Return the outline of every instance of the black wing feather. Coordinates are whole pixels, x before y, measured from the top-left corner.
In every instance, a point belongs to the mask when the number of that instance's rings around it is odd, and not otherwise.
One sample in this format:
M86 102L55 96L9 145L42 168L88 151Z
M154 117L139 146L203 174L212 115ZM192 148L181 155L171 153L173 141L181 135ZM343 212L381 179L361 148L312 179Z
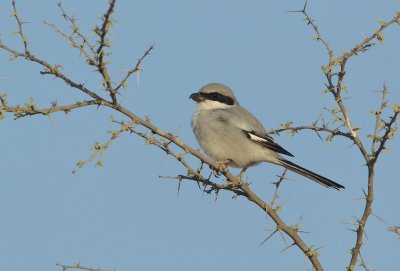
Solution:
M279 145L272 137L265 133L261 133L253 131L247 131L243 130L247 137L255 143L259 144L264 147L279 153L287 155L293 157L294 155L289 152ZM255 138L260 138L260 140L256 140Z

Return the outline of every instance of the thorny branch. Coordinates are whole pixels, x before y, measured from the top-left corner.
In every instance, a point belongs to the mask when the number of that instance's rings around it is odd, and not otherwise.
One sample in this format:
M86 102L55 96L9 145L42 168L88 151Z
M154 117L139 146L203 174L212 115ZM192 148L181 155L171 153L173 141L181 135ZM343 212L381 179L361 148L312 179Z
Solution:
M383 149L387 149L385 145L388 140L394 138L397 132L397 128L392 127L396 124L397 117L400 111L400 107L395 104L392 109L394 114L391 116L389 121L385 121L382 117L383 112L387 109L388 105L387 94L387 85L384 83L382 93L382 99L380 109L371 112L375 114L376 119L375 124L375 129L373 135L371 135L372 140L371 155L371 163L376 163L377 160ZM383 130L385 131L383 135L378 134Z
M107 35L112 22L111 16L116 1L110 1L110 5L102 18L103 22L102 27L94 30L100 38L97 49L94 55L85 35L81 33L74 20L62 10L63 15L73 26L73 35L66 34L53 24L47 24L63 37L67 39L72 45L83 53L90 65L94 64L102 75L108 91L110 91L111 101L98 95L81 84L77 83L62 73L57 65L52 65L28 52L19 52L1 43L0 48L9 52L15 57L22 57L30 61L35 62L45 68L41 73L52 75L60 79L75 89L88 95L94 100L78 102L72 105L60 106L54 105L49 108L39 108L35 105L13 106L8 105L6 100L3 96L1 111L13 113L18 117L39 114L45 115L59 111L67 111L84 106L94 105L110 108L131 119L128 125L120 122L120 130L112 132L111 138L104 144L97 143L92 149L92 154L87 161L78 162L77 168L101 155L120 134L127 131L131 132L145 139L147 143L156 146L180 162L187 171L187 175L181 175L181 179L194 181L204 186L203 190L209 193L213 191L225 190L230 191L239 196L243 196L258 206L272 218L280 231L286 233L311 261L314 266L321 267L317 257L317 253L300 238L296 229L286 224L279 216L276 210L272 208L255 194L246 183L234 176L228 171L220 172L227 180L223 183L218 183L202 176L201 171L193 169L185 159L185 155L190 154L197 158L203 163L214 169L220 169L218 163L212 161L196 150L186 145L176 136L160 129L151 123L149 119L143 119L116 102L115 95L119 89L125 85L127 80L131 75L140 70L140 66L144 58L149 54L153 47L151 46L138 61L135 67L123 78L115 89L112 88L111 82L104 58L104 48L108 46ZM83 49L75 39L75 35L82 39L85 45L89 46L89 50ZM171 148L172 145L181 149L183 153L178 153ZM136 130L137 126L150 132ZM17 22L20 22L20 18L16 17Z
M340 136L345 137L352 140L352 136L347 132L342 131L341 129L343 126L332 128L330 127L331 123L327 123L323 122L322 126L318 126L318 118L315 122L310 125L294 126L292 126L293 122L290 121L284 124L281 124L281 128L277 129L271 131L272 134L279 134L283 132L287 132L291 135L294 135L303 130L307 130L314 131L321 140L323 140L321 134L320 136L320 132L325 132L329 134L325 139L326 141L330 141L336 136Z
M281 180L276 183L275 195L270 204L266 203L251 190L249 184L234 176L228 170L220 172L225 178L223 183L211 180L202 176L202 167L195 169L185 159L186 155L192 155L205 164L216 170L220 169L218 164L184 143L174 134L163 131L153 124L148 119L139 117L133 112L119 104L116 97L121 88L125 88L128 78L141 70L141 63L149 54L153 47L149 47L137 61L136 66L129 70L114 88L107 66L105 48L110 47L107 36L113 23L112 15L115 9L116 0L111 0L107 10L102 17L102 26L94 28L94 32L99 38L95 46L91 45L89 37L82 34L77 24L74 16L69 16L59 3L62 15L71 25L73 33L67 34L59 29L55 24L45 23L67 40L84 55L88 64L96 66L103 79L103 84L108 92L111 100L100 96L90 89L68 77L60 71L60 65L52 65L30 53L28 49L28 42L23 32L23 23L16 9L15 0L13 0L14 17L18 23L19 34L24 46L24 52L20 52L7 46L0 41L0 48L12 54L14 58L20 57L38 64L44 68L42 75L52 75L61 80L74 89L88 95L91 99L87 101L81 101L73 104L60 106L54 103L49 108L38 108L32 101L22 106L12 106L8 104L5 95L0 96L0 118L4 112L13 113L16 118L39 114L46 115L56 112L68 112L74 109L94 105L113 109L129 119L128 122L112 120L120 125L119 130L111 132L111 138L104 144L96 143L88 160L78 162L77 168L91 161L98 156L101 165L101 156L114 140L124 132L133 133L144 139L146 143L157 147L178 161L188 173L179 175L173 179L194 181L203 186L203 191L208 192L223 190L230 191L238 196L243 196L258 206L272 218L276 225L275 232L284 233L292 239L292 243L288 247L295 245L306 255L316 270L324 270L318 258L318 250L312 246L306 245L299 235L300 230L297 225L288 225L280 218L275 203L280 183L284 179L285 173L281 175ZM322 118L322 126L317 120L312 125L293 127L292 123L288 123L281 128L274 131L276 133L287 131L294 133L303 130L314 130L321 139L319 132L325 132L329 134L328 139L337 136L342 136L352 141L358 148L366 161L368 169L368 190L366 194L366 205L361 219L357 220L357 237L348 270L353 270L358 258L361 261L360 250L367 220L372 211L374 171L374 166L380 153L385 148L387 141L395 134L394 127L400 110L398 105L393 107L393 114L387 122L381 118L381 112L376 119L376 127L370 155L357 133L358 129L351 123L349 114L343 101L342 93L347 61L352 57L369 49L372 45L372 40L376 38L380 43L383 39L382 31L393 23L399 22L400 12L389 22L381 22L380 28L349 51L337 57L329 44L321 35L317 25L308 14L305 5L303 10L295 11L303 14L316 33L316 40L322 42L329 55L328 65L323 69L327 82L327 91L332 94L340 110L329 110L342 125L332 128L332 123L326 123ZM84 267L79 265L72 266L61 265L64 270L69 269L98 270ZM386 98L384 96L380 111L387 108ZM393 232L397 233L399 228L394 228ZM380 130L385 132L379 136ZM182 152L176 152L176 148Z
M336 129L332 131L328 130L322 130L330 133L334 136L339 134L351 140L357 146L365 161L368 169L368 179L367 184L368 188L365 197L366 202L362 216L357 221L356 240L355 245L351 250L351 258L346 270L353 271L358 259L361 263L360 265L366 269L365 261L361 256L361 248L363 244L363 238L367 221L372 211L372 204L374 197L374 170L376 162L382 150L385 149L386 142L393 137L397 130L393 128L396 122L399 112L399 107L396 103L393 107L393 114L388 122L381 119L382 111L388 107L388 103L386 99L387 91L385 84L382 92L383 96L380 109L375 112L376 118L374 132L372 136L372 146L369 154L357 131L359 130L352 123L350 119L350 115L344 103L342 92L345 88L343 85L343 81L346 74L346 65L348 60L352 57L366 51L375 44L371 43L375 39L382 43L384 39L382 32L388 27L393 24L400 24L400 12L397 12L393 19L387 22L379 19L380 28L355 46L347 52L343 52L341 56L336 57L330 45L321 35L315 22L308 14L306 8L306 3L303 10L291 11L301 13L305 16L306 23L310 24L316 33L316 40L321 42L327 50L329 55L328 65L323 67L323 71L327 80L326 87L326 91L332 94L338 106L342 116L337 118L348 131L340 131ZM309 129L317 132L321 131L320 127L310 126L297 128L295 127L288 127L284 129L296 132L303 129ZM380 137L379 133L382 130L386 130ZM335 110L329 112L336 114Z
M110 0L108 8L102 18L103 23L101 28L96 28L95 33L101 38L98 42L98 47L96 52L97 66L98 70L103 77L103 85L105 85L107 90L110 94L111 97L114 104L117 104L117 100L116 96L117 92L114 88L113 90L111 79L107 67L107 63L104 59L105 53L105 48L110 46L110 44L106 37L109 31L113 24L112 18L111 16L114 11L115 4L116 0Z
M84 266L83 266L79 263L78 263L75 265L70 265L72 266L66 265L65 265L57 263L56 265L62 267L63 271L65 271L71 269L81 270L92 271L105 271L99 268L91 268Z
M74 31L72 35L76 35L80 38L81 42L80 48L84 48L86 45L90 51L91 51L92 55L96 55L96 53L95 46L91 45L91 43L88 37L83 35L80 30L79 26L76 24L76 20L75 16L69 16L63 7L61 2L57 3L57 4L61 11L61 15L65 20L71 24L70 28ZM88 64L92 65L92 62Z
M16 1L14 0L12 2L13 10L12 17L13 15L16 19L18 26L18 33L22 41L24 46L25 54L29 54L28 45L28 40L24 34L23 31L23 26L24 22L22 21L20 16L17 11L16 5Z
M279 177L278 181L274 182L273 184L275 185L275 189L273 197L269 205L273 208L277 209L281 207L278 206L274 207L276 201L279 197L278 193L280 186L282 183L286 178L285 176L287 172L287 169L284 169L283 173L279 176L277 177Z
M78 44L76 40L74 39L73 35L68 35L62 31L53 23L49 23L45 21L44 20L44 24L47 25L66 39L70 41L72 45L73 48L78 48L80 51L85 57L87 61L90 65L96 65L96 63L95 59L90 56L90 53L86 50L85 46Z
M74 170L73 169L73 173L76 173L79 169L83 167L87 164L91 162L97 157L98 157L96 164L96 166L101 167L103 166L103 162L102 157L104 153L109 147L114 140L118 138L121 134L129 130L127 126L122 126L122 124L120 129L116 131L109 131L107 132L111 134L111 137L103 144L100 143L96 141L94 145L91 149L92 153L86 160L82 160L78 161Z
M78 102L68 105L59 106L53 103L51 107L45 108L37 108L33 101L27 103L23 106L9 106L6 101L5 97L0 95L0 99L1 105L0 110L3 111L14 114L15 120L22 117L31 116L39 114L44 115L49 115L53 113L61 111L67 113L74 109L84 107L91 105L95 105L100 106L104 102L101 100L93 100Z
M311 25L315 32L316 33L315 40L322 42L324 46L328 52L329 56L329 61L331 62L334 56L334 52L332 48L328 42L324 39L320 33L318 26L314 23L314 20L310 17L306 11L307 7L307 2L306 0L304 6L302 10L292 10L288 12L300 13L299 12L304 14L307 25Z
M400 225L395 225L393 226L388 228L389 233L390 232L393 232L395 234L400 238Z
M141 70L140 64L141 64L145 57L147 57L154 48L154 45L151 45L140 58L138 58L136 66L132 69L128 71L126 75L115 89L118 92L121 87L126 88L127 86L126 82L131 75Z
M7 46L0 42L0 48L1 48L10 53L11 53L14 58L21 57L37 63L44 67L44 70L40 73L44 75L47 74L53 75L58 78L59 78L63 81L68 85L75 89L84 93L88 95L92 98L96 100L102 100L102 98L87 88L82 84L76 83L70 79L62 73L57 65L52 66L47 62L41 59L36 57L30 53L25 53L19 52Z

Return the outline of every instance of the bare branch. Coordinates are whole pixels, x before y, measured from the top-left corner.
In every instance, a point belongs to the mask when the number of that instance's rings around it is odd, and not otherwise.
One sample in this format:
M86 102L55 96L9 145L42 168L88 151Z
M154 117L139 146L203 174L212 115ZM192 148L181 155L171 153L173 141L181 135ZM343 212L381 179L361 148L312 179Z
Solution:
M1 48L13 54L14 57L22 57L29 60L33 62L35 62L41 65L46 69L40 73L43 74L50 74L55 76L61 79L67 84L76 89L79 90L88 95L94 99L99 100L103 100L102 98L93 92L88 89L82 84L80 84L76 83L62 73L60 71L56 65L54 66L51 65L47 62L41 59L40 59L29 53L28 54L19 52L1 43L0 44L0 48Z
M270 203L271 208L275 208L276 209L278 207L274 207L275 202L279 197L278 192L281 184L286 178L285 176L287 172L287 169L284 169L283 173L279 176L277 177L279 177L278 181L274 182L275 188L274 195Z
M313 19L311 18L307 12L307 0L302 10L288 11L291 12L301 13L305 16L305 20L307 23L307 25L311 25L315 32L316 33L315 40L319 41L323 44L327 51L329 55L329 63L331 63L334 56L334 54L333 50L330 45L323 37L320 33L319 31L319 27L315 24Z
M349 265L347 268L350 271L354 270L355 266L360 255L360 250L362 246L365 233L365 226L369 217L372 212L372 204L374 197L374 167L377 158L385 146L386 141L394 134L392 127L396 121L399 110L393 110L395 112L388 123L385 123L385 132L383 136L379 141L380 143L378 148L375 153L376 144L379 140L376 140L381 121L380 117L381 111L377 114L376 119L375 131L373 135L372 154L369 155L357 132L358 129L353 126L347 109L343 101L342 92L345 88L343 85L343 81L346 74L346 65L348 60L359 53L367 51L373 45L372 40L376 38L380 43L384 39L382 33L386 28L395 23L400 23L400 12L397 12L393 19L388 22L380 20L381 27L361 42L357 44L350 50L344 53L339 57L333 58L334 54L329 44L321 36L316 24L307 13L305 4L303 10L295 11L301 13L305 16L305 20L311 25L316 33L316 39L322 42L327 50L329 55L328 65L323 67L323 71L326 77L327 82L326 87L326 92L330 92L333 96L339 108L342 117L336 116L336 112L337 111L327 110L335 115L347 128L349 132L342 136L350 138L358 148L367 164L368 170L368 189L365 198L366 201L363 214L357 223L358 227L356 231L357 236L355 245L351 252L351 257ZM386 106L386 93L383 94L382 109ZM306 129L310 129L315 131L315 127L306 127ZM360 259L362 263L365 263L364 259ZM333 71L338 68L340 71ZM291 126L286 129L290 130Z
M390 119L389 123L385 123L385 128L386 130L384 134L377 150L373 156L373 161L376 162L380 154L385 147L386 142L393 137L392 134L394 135L395 134L395 130L393 127L399 115L399 111L396 111L390 118Z
M107 63L104 59L105 53L105 47L111 47L106 37L113 23L111 20L111 16L115 9L116 0L110 0L109 3L108 9L102 17L103 22L101 28L94 32L99 35L100 39L98 43L98 47L96 52L98 61L97 63L97 67L99 71L103 78L103 83L106 87L106 90L110 92L110 95L114 104L117 104L117 100L116 96L117 92L114 88L113 90L111 79L108 70Z
M111 18L111 16L114 11L116 0L111 0L110 2L109 0L109 5L107 10L104 14L102 18L103 23L100 29L99 30L99 35L100 39L99 44L97 51L98 56L103 58L104 54L104 47L108 47L109 45L107 41L106 40L106 36L110 29L112 25Z
M16 1L14 0L12 2L13 9L13 13L12 16L14 16L18 25L19 31L18 29L18 33L24 45L25 54L29 55L28 44L28 40L24 34L23 31L23 26L22 26L24 23L21 19L16 7Z
M306 255L316 270L324 270L318 258L319 250L307 245L299 236L300 230L299 224L287 225L278 214L278 208L274 207L280 185L285 175L285 171L277 182L275 192L270 204L262 200L250 187L250 183L245 183L239 178L234 176L226 169L221 169L220 164L210 159L198 151L185 144L175 134L166 132L150 122L148 118L141 118L133 112L119 104L116 97L120 88L126 86L126 82L132 74L140 71L142 62L154 48L152 44L137 61L136 66L127 72L115 89L112 85L112 81L107 66L105 48L110 47L107 37L113 22L111 17L114 11L116 0L111 0L107 9L102 18L102 25L94 30L99 37L96 48L90 45L88 40L78 29L75 19L67 15L61 5L62 16L71 23L74 32L69 36L53 24L45 23L65 38L84 55L89 65L95 65L102 77L102 82L111 96L111 101L106 100L84 86L76 83L61 72L58 65L51 65L45 61L32 55L28 50L28 44L22 30L22 22L18 14L13 0L14 14L19 27L19 35L24 42L25 52L21 53L0 43L0 47L10 53L15 57L22 57L29 61L35 62L44 67L42 74L49 74L61 79L71 87L89 96L92 100L61 106L54 105L49 108L39 109L31 102L22 106L9 106L4 97L0 96L0 114L4 111L12 113L17 117L39 114L46 115L59 111L68 112L73 109L92 105L104 106L122 114L128 119L127 123L114 121L120 125L119 130L111 132L111 136L103 145L97 142L92 149L92 154L87 160L78 162L78 169L99 156L97 164L101 166L101 158L105 150L109 148L110 144L124 132L131 132L144 139L147 144L155 146L178 161L187 171L186 175L182 174L171 178L180 182L184 180L193 181L203 186L202 190L208 193L213 192L217 193L221 190L230 191L236 196L243 196L266 212L276 224L276 229L266 240L277 232L287 234L293 241L289 247L296 246ZM285 131L297 132L301 130L312 130L319 136L319 132L326 132L333 136L343 136L353 141L358 147L367 163L368 169L368 189L365 197L366 203L363 215L357 222L357 238L355 246L352 250L352 257L348 269L353 270L357 260L361 256L360 251L365 233L365 227L368 218L372 211L374 175L374 166L376 159L384 148L398 116L398 110L394 113L389 122L385 124L385 132L379 146L374 145L373 149L377 148L375 155L375 160L371 160L363 144L350 120L350 116L343 102L342 92L347 60L358 53L366 51L371 45L372 39L382 40L382 31L394 22L399 20L400 13L392 21L381 23L381 28L368 38L340 57L334 59L334 53L330 45L321 35L317 25L307 12L306 4L301 12L316 33L316 40L322 42L329 55L329 64L323 69L327 80L327 89L333 96L338 106L338 111L330 111L337 119L341 126L333 128L323 122L322 126L317 126L317 122L307 126L292 127L291 123L286 127L276 130L275 134ZM217 181L204 177L202 171L202 167L196 169L191 166L186 158L187 154L193 156L220 173L224 177ZM64 269L79 269L91 271L98 270L78 265L72 266L59 265ZM344 127L349 132L344 132Z
M368 267L367 264L367 263L362 256L361 252L360 254L360 259L359 263L360 261L359 266L360 266L366 271L374 271Z
M126 76L123 78L119 84L115 89L118 92L121 87L126 87L126 82L129 77L133 74L141 70L140 64L144 59L145 57L149 55L152 50L154 49L154 45L151 45L137 61L137 63L135 67L127 72Z
M78 44L75 40L72 35L68 35L63 32L53 23L49 23L45 21L44 20L44 24L52 28L52 29L71 42L73 48L77 48L85 57L89 65L96 65L96 63L95 59L91 57L89 53L86 51L85 47Z
M75 34L76 34L82 39L82 43L81 47L87 46L91 52L93 56L97 55L93 45L92 46L88 38L82 34L79 27L76 23L76 18L73 16L68 15L66 11L64 9L61 2L57 3L62 13L61 16L62 16L71 24L71 28L72 28Z
M93 268L87 267L80 265L80 263L75 264L77 265L70 265L72 266L66 265L65 265L57 263L56 265L62 267L63 271L65 271L69 269L85 270L88 271L105 271L99 268Z
M365 52L371 45L372 47L371 41L376 38L379 42L382 42L384 38L383 37L382 32L388 27L393 24L399 23L400 16L400 12L397 12L393 19L387 22L383 21L384 20L379 20L381 27L368 37L367 37L361 42L355 46L349 51L344 53L343 54L338 60L341 64L341 68L342 72L344 72L346 63L348 59L355 55L356 55L361 52ZM343 73L342 78L344 75Z
M282 128L273 130L271 133L276 134L283 133L281 132L288 131L296 133L299 131L305 130L309 130L317 132L327 132L331 134L332 136L336 136L339 135L347 138L352 139L352 136L347 132L343 132L336 128L332 129L328 127L321 127L313 125L305 125L301 126L296 126L292 127L292 126Z
M390 232L393 232L395 234L400 238L400 227L399 225L395 225L393 226L388 228L389 233Z
M116 102L115 96L116 92L111 87L111 80L104 61L104 49L108 44L105 39L110 27L110 17L113 11L115 1L111 1L108 10L103 17L103 26L98 31L100 34L99 46L97 50L97 63L98 71L103 75L103 80L111 94L112 102L107 101L102 98L82 85L76 83L62 73L57 66L53 66L29 53L22 53L10 48L3 44L0 44L1 48L11 53L15 57L22 57L28 60L42 65L45 69L41 74L51 74L61 79L69 85L94 99L93 101L61 107L50 109L38 109L33 106L29 107L23 107L25 114L48 114L53 112L76 108L92 104L97 104L108 107L128 117L133 124L147 129L152 134L148 137L146 134L135 129L128 130L146 139L149 143L158 147L176 159L187 169L188 173L183 179L195 181L197 183L201 183L206 187L211 187L208 190L204 189L205 192L224 190L228 190L238 195L246 197L249 201L253 202L271 217L277 225L278 228L292 239L294 244L300 248L305 255L309 258L316 270L323 270L316 253L311 253L312 247L307 246L299 236L296 230L284 223L275 210L257 196L250 188L249 184L232 175L229 171L224 170L220 173L227 178L224 184L220 184L203 177L199 171L192 169L184 157L186 153L198 158L203 163L208 165L215 170L220 170L220 165L216 162L211 160L198 151L185 144L176 136L171 133L166 132L153 125L150 120L141 118ZM94 148L98 154L109 146L114 139L123 131L113 135L105 144L96 144ZM141 62L148 54L153 47L150 47L136 65L136 69L139 70ZM180 154L170 148L169 144L173 144L184 152ZM6 110L15 112L16 107L13 108L7 105L3 105ZM132 72L127 74L120 84L122 87Z
M96 105L100 106L104 102L101 100L91 100L87 101L77 102L73 104L60 106L54 105L48 108L36 108L34 104L22 106L9 106L3 97L0 96L1 105L0 107L0 111L4 111L6 112L13 113L16 119L23 117L35 115L39 114L44 115L48 115L52 113L61 111L67 113L72 110L78 108L85 107L91 105Z
M74 168L73 173L75 173L81 168L94 160L94 158L98 157L96 164L96 166L101 167L103 166L103 162L102 157L104 153L109 147L111 143L123 133L128 131L130 130L128 126L123 125L122 124L120 129L116 131L110 131L108 132L112 135L111 136L104 144L102 144L96 141L94 145L91 149L92 154L85 160L81 160L77 162L75 169Z

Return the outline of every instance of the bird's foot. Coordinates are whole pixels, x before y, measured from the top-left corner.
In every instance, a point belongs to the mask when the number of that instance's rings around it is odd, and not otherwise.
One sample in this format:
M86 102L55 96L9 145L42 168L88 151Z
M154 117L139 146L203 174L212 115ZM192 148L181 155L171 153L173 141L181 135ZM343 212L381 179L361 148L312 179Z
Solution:
M237 178L240 180L242 180L243 175L244 175L246 170L247 170L248 167L244 167L241 172L237 175Z
M213 175L216 177L218 177L223 173L227 171L227 168L228 164L232 162L232 160L228 159L227 160L217 161L216 160L217 168L213 168Z

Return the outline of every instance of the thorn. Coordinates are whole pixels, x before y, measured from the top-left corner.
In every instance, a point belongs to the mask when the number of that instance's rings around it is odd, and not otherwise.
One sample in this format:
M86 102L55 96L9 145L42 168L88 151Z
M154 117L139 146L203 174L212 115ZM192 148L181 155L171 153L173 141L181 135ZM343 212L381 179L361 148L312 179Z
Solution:
M279 231L279 228L276 228L274 231L261 242L260 245L261 246L269 240L273 235Z
M282 250L279 252L281 253L285 251L295 245L295 243L292 243L292 244L286 247Z
M389 223L382 218L373 212L370 213L377 218L379 220L385 223L386 224L387 224Z
M287 247L288 245L288 243L285 238L281 231L279 231L279 233L284 242Z
M366 191L365 192L364 187L362 190L365 197L369 196L368 195Z
M305 13L307 5L307 0L306 0L304 6L302 10L289 10L286 12L299 13Z
M307 0L306 0L303 8L303 11L305 11L307 6Z

